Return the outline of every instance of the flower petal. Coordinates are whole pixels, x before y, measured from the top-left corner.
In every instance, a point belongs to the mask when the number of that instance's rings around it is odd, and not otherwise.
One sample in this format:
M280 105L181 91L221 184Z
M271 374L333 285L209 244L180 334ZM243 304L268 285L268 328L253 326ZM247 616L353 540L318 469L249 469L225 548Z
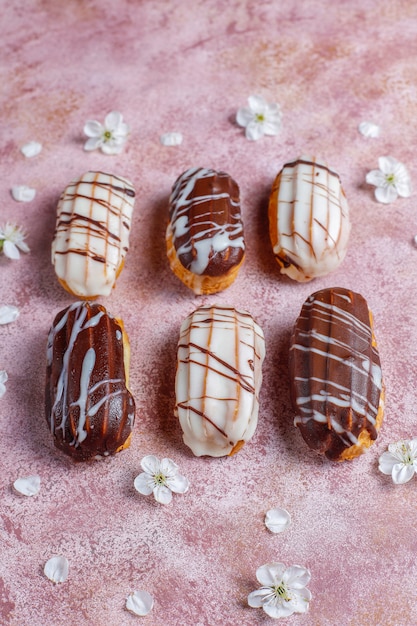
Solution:
M146 455L141 461L141 466L143 470L149 474L158 474L160 471L160 461L156 456L152 455Z
M172 492L182 494L187 492L189 488L189 482L187 478L179 474L167 478L167 485Z
M38 142L34 141L30 141L21 147L21 151L26 158L31 158L38 155L41 152L42 148L42 144Z
M366 181L367 183L378 187L382 187L386 185L386 179L384 174L379 170L375 169L367 173L366 177Z
M14 321L18 318L20 313L19 310L16 306L8 305L0 305L0 325L8 324Z
M36 194L36 190L26 185L17 185L11 188L11 192L12 196L16 201L21 202L30 202L35 198Z
M101 137L104 131L104 129L103 125L99 122L95 120L88 120L85 124L83 129L84 133L87 137L93 138L97 138Z
M393 466L392 473L392 479L395 484L403 484L407 482L414 476L415 472L414 465L399 463Z
M55 583L60 583L65 582L68 576L69 570L69 565L68 561L65 557L61 556L55 556L48 560L44 567L44 572L45 576Z
M103 142L100 147L101 147L101 151L105 154L110 155L117 155L121 153L122 151L123 145L119 145L114 141L110 142Z
M262 588L254 591L249 594L247 600L249 605L253 608L258 608L262 607L265 602L265 598L271 594L269 589Z
M358 129L360 133L364 136L368 138L376 138L380 136L380 127L376 124L372 122L366 121L364 121L359 124Z
M236 116L236 120L237 124L243 127L247 127L248 124L254 119L254 115L253 113L249 108L243 107L238 110Z
M311 578L311 573L307 568L296 565L288 567L283 575L283 580L285 584L289 587L293 589L301 589L305 587L309 582Z
M179 469L177 464L172 460L168 458L163 458L160 463L160 466L159 471L163 474L167 476L173 476L177 473L178 469Z
M282 532L288 528L291 523L291 517L289 513L285 509L277 508L268 510L265 516L265 525L270 531L274 533L278 533Z
M265 587L274 586L280 583L286 568L284 564L280 563L270 563L259 567L256 572L256 577L259 583Z
M141 473L141 474L137 476L134 480L134 486L137 491L143 495L148 495L152 494L155 484L153 478L149 474L145 473Z
M152 596L146 591L142 590L140 591L135 591L129 595L126 601L126 609L138 616L145 616L152 610L154 601Z
M168 504L171 502L172 498L172 493L170 489L168 487L160 485L158 485L153 489L153 493L156 501L162 504Z
M395 186L399 196L404 197L409 197L411 196L412 190L411 183L408 181L398 181Z
M290 607L288 607L288 603L282 604L283 603L278 604L270 602L272 603L267 603L263 605L263 609L267 615L275 619L291 616L295 611Z
M392 185L384 187L377 187L375 190L375 196L378 202L388 204L396 200L398 196L397 189Z
M381 156L383 157L379 157L378 162L379 167L381 171L385 174L391 174L394 170L394 169L399 162L394 158L390 156Z
M103 141L101 137L91 137L85 142L84 146L84 150L86 151L90 151L98 149L101 145L102 145Z
M248 99L249 107L252 112L256 114L262 114L266 112L268 108L268 104L266 100L262 96L256 95L251 95Z
M13 260L17 260L20 259L20 255L19 251L17 247L13 242L6 240L4 240L3 245L3 253L9 258Z
M245 133L246 137L246 138L250 140L255 141L259 139L264 135L263 124L256 121L252 121L247 125Z
M183 140L183 135L179 132L167 132L169 133L165 133L160 136L160 141L162 145L167 146L177 146L181 144Z
M122 123L123 121L123 116L120 112L116 111L112 111L106 115L104 123L106 130L115 131L117 131L119 127Z
M30 475L32 476L23 477L18 479L13 483L13 487L17 493L26 496L30 496L37 495L40 489L40 485L41 481L40 476L36 475Z
M398 462L399 459L394 456L390 451L385 451L379 458L379 469L383 474L387 475L391 475L394 467Z

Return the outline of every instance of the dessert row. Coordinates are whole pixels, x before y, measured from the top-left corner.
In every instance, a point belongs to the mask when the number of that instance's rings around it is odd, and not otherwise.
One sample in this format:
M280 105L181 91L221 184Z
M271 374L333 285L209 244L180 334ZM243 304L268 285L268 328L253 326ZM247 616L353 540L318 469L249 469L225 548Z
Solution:
M135 193L132 183L121 177L101 172L88 172L72 183L63 192L58 203L56 226L52 246L52 261L59 281L67 291L79 298L88 299L109 295L123 266L128 248ZM173 185L169 201L169 219L166 232L167 254L173 273L197 294L212 294L225 289L234 281L245 256L245 240L238 185L228 174L204 168L191 168L184 172ZM345 257L351 225L347 201L338 175L324 163L313 158L301 157L283 166L276 179L271 190L269 205L269 229L273 253L283 273L298 281L307 281L335 270Z
M315 292L305 301L294 327L289 354L289 379L296 424L309 447L331 459L340 461L354 458L366 450L375 440L383 418L384 390L379 356L373 331L372 316L362 295L342 288L332 288ZM79 300L57 314L49 333L47 351L46 418L57 447L75 459L88 460L113 454L129 445L135 418L135 403L129 388L128 378L130 354L129 342L122 321L115 318L100 304ZM181 325L178 342L175 385L175 411L182 429L184 442L196 456L208 455L214 457L233 455L252 437L257 426L265 345L263 331L250 314L227 305L199 306Z

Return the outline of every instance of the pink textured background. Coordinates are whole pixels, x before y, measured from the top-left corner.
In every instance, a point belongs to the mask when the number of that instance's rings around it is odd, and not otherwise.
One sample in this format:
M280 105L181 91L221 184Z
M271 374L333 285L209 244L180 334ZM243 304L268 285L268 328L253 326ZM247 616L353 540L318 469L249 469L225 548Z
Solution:
M2 5L0 73L1 150L0 217L26 226L31 253L16 262L0 257L1 302L20 306L20 319L0 329L0 368L9 371L7 393L0 401L0 623L15 626L129 626L137 622L157 626L220 626L268 624L264 612L247 607L246 595L257 587L256 567L273 560L310 567L313 598L308 614L283 621L301 626L412 626L417 622L417 534L415 482L397 487L377 470L378 457L392 440L417 434L415 406L417 348L416 251L411 240L417 232L415 195L387 206L377 204L364 180L381 155L390 154L407 165L416 185L417 5L411 0L193 0L92 0L16 0ZM57 284L49 256L58 196L66 185L88 169L100 169L129 177L138 189L130 252L114 293L101 303L124 320L132 346L131 385L137 404L137 420L131 449L103 462L78 466L55 450L43 414L43 397L46 335L56 313L74 300ZM365 295L373 312L387 390L385 422L378 441L363 458L341 465L328 463L308 450L293 426L288 387L287 354L290 332L305 297L319 288L338 285L352 288ZM180 430L173 416L176 345L181 320L199 304L219 301L249 310L264 329L267 346L258 430L252 441L232 459L195 459L182 442ZM303 153L321 156L340 173L351 208L353 227L347 259L335 274L308 284L296 284L280 276L269 245L266 208L272 180L283 163ZM216 297L196 297L169 272L164 243L167 198L175 178L190 165L226 169L240 184L248 255L234 286ZM174 459L191 482L190 491L163 508L132 489L142 456L152 453ZM251 143L232 122L236 111L253 92L281 104L284 115L281 135ZM83 151L82 127L86 119L102 119L109 110L120 110L133 130L125 150L118 158ZM128 593L143 587L156 597L151 615L138 619L123 609ZM42 575L44 561L59 552L71 562L67 583L55 586ZM273 506L287 507L294 521L283 535L271 535L263 525L264 513ZM33 473L41 474L41 492L34 498L20 498L11 489L14 479ZM17 204L10 196L11 185L32 185L39 193L31 204ZM356 128L366 118L382 125L381 139L364 139ZM182 131L185 142L178 148L161 147L158 135L171 130ZM43 152L35 159L24 159L19 148L30 139L43 142Z

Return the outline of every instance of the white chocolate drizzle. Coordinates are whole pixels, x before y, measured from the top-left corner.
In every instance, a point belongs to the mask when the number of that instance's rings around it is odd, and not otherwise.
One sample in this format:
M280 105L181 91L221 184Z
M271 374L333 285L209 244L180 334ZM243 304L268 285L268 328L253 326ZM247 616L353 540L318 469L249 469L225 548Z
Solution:
M52 259L58 279L75 295L86 298L110 294L128 250L131 221L135 194L132 184L124 178L100 172L87 172L79 180L72 183L65 189L58 203L56 227L52 247Z
M259 405L259 395L262 379L262 364L265 354L264 334L249 313L226 306L199 307L185 319L181 327L178 351L176 382L176 410L183 432L184 442L196 456L207 455L217 457L232 453L236 445L247 441L253 436L257 424Z

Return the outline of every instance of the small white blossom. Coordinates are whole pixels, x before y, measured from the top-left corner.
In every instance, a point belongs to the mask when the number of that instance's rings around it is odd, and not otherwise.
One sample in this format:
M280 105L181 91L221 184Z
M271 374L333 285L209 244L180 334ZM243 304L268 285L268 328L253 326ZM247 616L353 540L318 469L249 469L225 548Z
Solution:
M183 135L179 132L167 132L169 133L165 133L160 136L160 141L162 145L167 146L177 146L181 144L183 140Z
M271 532L276 533L280 533L287 529L291 523L291 517L289 513L285 509L277 508L268 510L265 516L265 525Z
M134 481L134 486L137 491L143 495L149 495L153 493L155 498L159 503L166 504L170 503L172 499L172 492L177 493L185 493L189 487L189 480L178 473L178 467L171 459L165 458L160 461L153 455L148 455L143 458L141 462L141 466L144 472L137 476Z
M26 185L17 185L11 188L11 192L12 196L16 201L21 202L30 202L35 198L36 194L36 190Z
M277 135L281 127L282 114L279 105L276 103L268 104L263 97L257 95L253 95L248 98L249 107L240 108L237 112L236 119L237 124L245 128L245 134L247 139L252 140L257 140L264 135Z
M27 496L31 496L35 495L39 492L40 488L41 481L40 476L36 475L30 475L32 476L23 477L18 479L14 481L13 486L16 492L22 495Z
M8 378L7 372L4 370L0 370L0 398L4 395L6 391L6 387L5 383L7 382Z
M127 139L130 129L128 125L123 122L123 117L121 113L117 111L112 111L105 116L104 125L97 121L93 120L88 120L84 126L84 133L89 138L84 145L85 151L92 151L100 148L103 153L111 155L120 154Z
M16 306L8 305L0 305L0 325L8 324L14 321L18 318L20 313L18 308Z
M126 609L132 613L138 616L145 616L152 610L154 602L153 598L151 594L144 590L132 592L128 597L126 601Z
M44 573L46 577L50 580L55 583L61 583L66 581L68 577L69 571L69 564L67 559L63 556L54 556L48 560L44 567Z
M34 141L30 141L21 148L21 151L26 158L31 158L38 155L41 152L42 148L42 144L38 142Z
M411 183L409 174L405 166L394 158L389 156L385 156L378 159L379 169L370 171L366 176L366 183L376 186L375 193L376 200L386 204L395 201L398 196L407 197L411 196Z
M254 608L262 608L268 616L277 619L283 617L287 617L295 613L306 613L309 607L309 603L311 599L311 593L306 586L309 582L311 577L309 570L303 567L295 565L288 567L281 563L272 563L261 566L257 569L256 576L258 581L263 587L250 593L248 597L248 605Z
M409 440L401 440L388 446L388 450L381 455L379 459L379 470L386 475L391 475L392 479L395 484L403 484L409 481L417 471L417 438Z
M368 138L378 138L380 135L380 127L376 124L372 122L366 121L364 121L359 124L358 129L360 133L364 136Z
M8 221L4 226L0 226L0 249L8 258L16 260L20 258L20 250L26 253L30 251L30 249L24 241L26 235L22 228Z

